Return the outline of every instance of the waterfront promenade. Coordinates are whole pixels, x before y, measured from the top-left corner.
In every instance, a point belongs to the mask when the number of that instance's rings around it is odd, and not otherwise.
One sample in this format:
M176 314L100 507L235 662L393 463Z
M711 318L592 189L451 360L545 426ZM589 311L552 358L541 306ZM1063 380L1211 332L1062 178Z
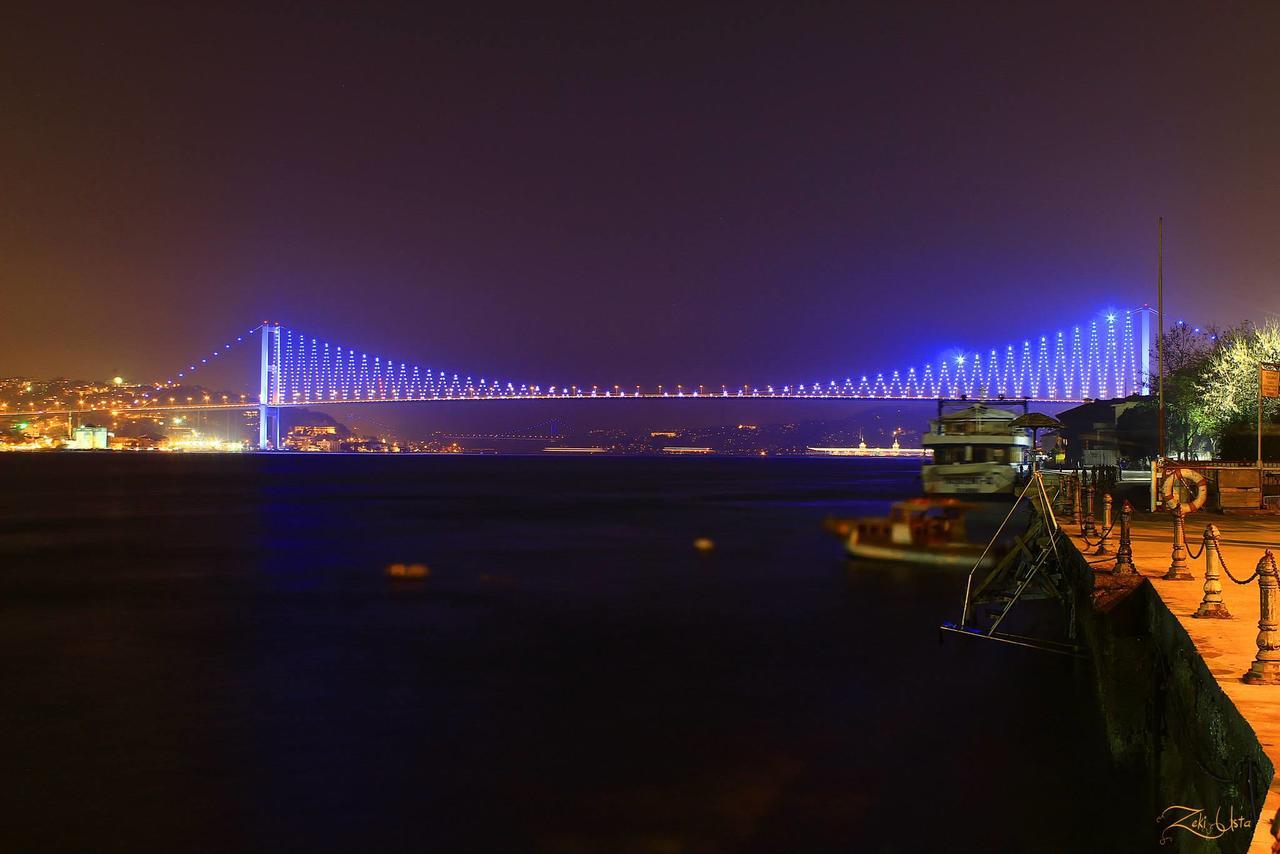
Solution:
M1280 686L1248 685L1240 679L1255 658L1259 615L1259 588L1256 582L1241 586L1222 575L1223 599L1233 618L1229 619L1192 618L1203 597L1205 556L1186 562L1195 580L1163 580L1171 561L1172 523L1168 514L1134 514L1132 545L1135 565L1187 633L1218 684L1254 730L1267 757L1280 769ZM1198 552L1206 524L1213 523L1219 528L1223 559L1238 578L1248 578L1267 547L1280 555L1280 518L1272 516L1238 517L1196 512L1186 518L1187 543ZM1261 816L1255 828L1249 852L1271 852L1273 843L1272 822L1280 808L1280 773L1276 774L1267 793ZM1115 538L1110 543L1113 554L1098 558L1079 536L1073 538L1077 547L1096 568L1110 568L1114 562Z

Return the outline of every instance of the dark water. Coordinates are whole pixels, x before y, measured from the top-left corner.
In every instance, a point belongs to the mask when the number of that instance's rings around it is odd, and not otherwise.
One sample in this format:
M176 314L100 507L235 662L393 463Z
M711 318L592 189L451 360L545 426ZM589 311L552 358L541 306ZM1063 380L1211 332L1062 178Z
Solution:
M956 613L964 574L848 562L819 524L826 513L874 512L915 489L917 468L904 461L464 458L6 454L0 457L0 795L0 849L108 849L716 851L721 850L1125 850L1150 839L1151 823L1109 770L1084 668L1060 658L955 639L939 645L937 622ZM387 579L386 564L417 561L431 566L426 582ZM711 536L716 550L699 555L690 542Z

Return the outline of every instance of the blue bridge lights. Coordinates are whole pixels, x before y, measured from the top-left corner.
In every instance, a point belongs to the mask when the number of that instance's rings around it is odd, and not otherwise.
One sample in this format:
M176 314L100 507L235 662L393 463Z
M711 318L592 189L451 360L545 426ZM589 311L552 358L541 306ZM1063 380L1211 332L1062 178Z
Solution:
M448 372L337 344L295 328L272 324L259 326L212 351L175 376L184 381L253 335L266 335L261 357L263 404L271 406L387 401L419 401L611 398L749 398L922 399L999 396L1048 401L1067 401L1128 395L1144 390L1147 360L1140 343L1149 338L1153 312L1142 308L1136 312L1107 311L1094 320L1051 333L1022 338L1018 344L956 351L942 360L859 374L838 380L710 386L676 384L626 390L619 384L560 383L548 385ZM1141 337L1135 333L1135 313L1143 325Z

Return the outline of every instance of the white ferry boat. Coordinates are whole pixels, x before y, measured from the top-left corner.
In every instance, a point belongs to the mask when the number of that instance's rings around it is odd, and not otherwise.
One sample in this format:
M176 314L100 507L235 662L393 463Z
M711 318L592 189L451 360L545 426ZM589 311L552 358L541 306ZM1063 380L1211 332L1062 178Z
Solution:
M930 431L922 437L922 445L933 452L932 461L921 466L924 493L935 495L960 494L1013 494L1029 472L1033 438L1029 431L1011 424L1020 413L987 406L985 402L955 401L939 401L938 417L930 421ZM1024 414L1028 405L1022 401L992 401L1022 406ZM948 414L945 409L958 405L966 407Z

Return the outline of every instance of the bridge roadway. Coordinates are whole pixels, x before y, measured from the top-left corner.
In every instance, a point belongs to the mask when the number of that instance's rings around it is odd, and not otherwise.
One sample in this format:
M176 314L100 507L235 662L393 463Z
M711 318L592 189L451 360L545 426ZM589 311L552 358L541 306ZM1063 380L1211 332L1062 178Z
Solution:
M843 394L727 393L717 394L641 392L637 393L563 394L465 395L429 397L390 397L292 401L267 404L271 408L289 408L362 404L403 403L419 403L577 400L671 400L675 399L719 401L730 400L816 400L888 402L933 402L941 399L957 400L962 398L886 396ZM44 417L106 412L123 413L216 411L257 409L261 404L247 401L238 403L180 404L164 404L130 407L95 407L14 411L0 410L0 417ZM1074 405L1090 401L1083 398L1020 398L1007 398L1008 403L1028 403ZM993 402L989 399L975 397L974 401Z

